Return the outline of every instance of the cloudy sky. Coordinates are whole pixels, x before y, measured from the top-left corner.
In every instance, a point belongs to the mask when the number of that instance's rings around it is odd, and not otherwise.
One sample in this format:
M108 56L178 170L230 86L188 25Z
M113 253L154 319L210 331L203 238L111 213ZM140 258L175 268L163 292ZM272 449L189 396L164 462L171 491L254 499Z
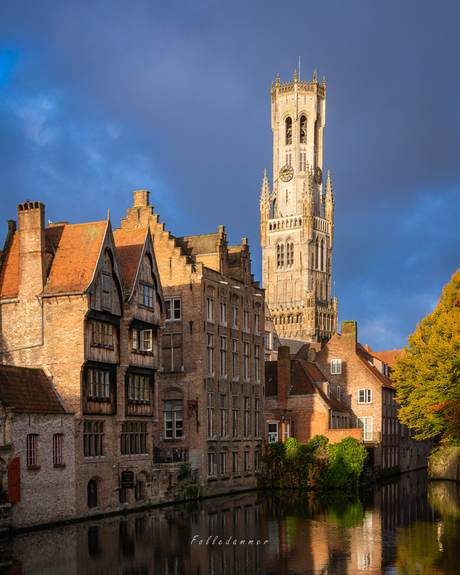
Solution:
M417 322L433 309L444 285L460 265L460 103L460 5L456 1L394 0L377 1L361 0L286 1L260 0L129 0L2 0L0 10L0 244L5 240L7 219L17 219L17 204L26 200L45 202L47 219L74 223L106 219L108 207L115 226L132 202L132 190L150 189L152 204L169 231L177 236L215 232L224 223L231 244L249 237L255 277L261 279L261 263L258 203L264 167L272 171L272 137L270 125L270 86L278 72L282 82L291 80L301 58L300 78L310 80L315 69L327 82L324 170L331 169L336 215L333 273L339 304L339 320L358 320L359 340L377 350L403 347Z

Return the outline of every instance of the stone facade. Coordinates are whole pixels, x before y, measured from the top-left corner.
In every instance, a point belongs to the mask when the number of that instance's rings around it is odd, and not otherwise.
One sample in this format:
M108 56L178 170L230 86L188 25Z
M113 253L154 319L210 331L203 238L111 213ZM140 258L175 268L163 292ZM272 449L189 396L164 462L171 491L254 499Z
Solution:
M198 236L174 237L164 227L150 205L148 191L136 191L134 195L134 204L122 222L121 231L148 225L152 234L166 305L166 318L162 341L162 369L157 390L158 420L158 448L189 449L190 461L203 494L219 491L254 487L254 474L259 470L264 417L264 379L263 364L265 321L264 294L251 274L249 246L245 238L239 246L228 246L224 226L220 226L218 233Z
M279 76L271 91L272 112L271 121L273 136L273 188L271 192L266 172L263 179L260 203L263 280L269 310L279 337L310 342L319 342L324 337L330 338L337 330L337 301L332 293L331 278L334 218L334 200L329 172L324 197L322 192L323 178L323 131L325 124L325 110L326 82L318 83L315 72L312 82L299 81L295 72L294 82L280 84Z

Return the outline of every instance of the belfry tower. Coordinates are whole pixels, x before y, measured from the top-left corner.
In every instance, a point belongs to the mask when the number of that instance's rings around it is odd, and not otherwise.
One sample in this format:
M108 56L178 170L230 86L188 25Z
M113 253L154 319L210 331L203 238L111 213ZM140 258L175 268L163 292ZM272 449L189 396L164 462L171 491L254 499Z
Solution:
M293 81L281 85L279 75L271 88L271 123L273 134L273 188L271 192L265 169L260 202L261 226L261 242L263 257L263 284L270 313L279 337L314 342L330 337L337 331L337 299L331 295L331 259L333 243L334 213L334 201L329 171L323 195L323 131L325 123L326 80L319 84L315 71L312 81L300 81L295 71Z

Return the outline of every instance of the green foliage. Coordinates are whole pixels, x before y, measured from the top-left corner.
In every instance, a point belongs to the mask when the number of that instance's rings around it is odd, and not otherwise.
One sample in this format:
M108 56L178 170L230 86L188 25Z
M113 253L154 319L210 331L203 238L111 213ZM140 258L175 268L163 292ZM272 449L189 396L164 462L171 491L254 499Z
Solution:
M188 477L191 473L191 465L188 463L183 463L181 466L180 471L178 475L178 478L181 479Z
M198 497L199 495L200 489L198 484L190 484L186 486L186 495L188 499L193 499Z
M315 494L336 490L340 490L344 495L350 495L355 492L358 486L359 477L363 471L366 458L366 450L358 441L352 438L346 438L339 443L331 445L325 436L315 436L308 444L301 444L292 438L283 443L272 444L265 446L262 463L265 474L270 478L273 486L279 489L289 488Z
M458 424L460 420L460 270L452 276L451 282L445 286L436 309L418 324L413 335L409 336L408 345L405 349L405 355L397 361L392 377L398 392L397 399L401 406L398 418L409 427L418 430L416 438L423 439L441 435L444 442L449 445L460 445L460 428Z

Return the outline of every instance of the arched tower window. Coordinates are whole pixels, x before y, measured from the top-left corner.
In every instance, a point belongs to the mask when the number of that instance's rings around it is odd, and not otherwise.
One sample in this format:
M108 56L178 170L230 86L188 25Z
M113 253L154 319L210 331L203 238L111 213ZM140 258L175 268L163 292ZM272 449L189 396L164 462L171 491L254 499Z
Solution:
M284 267L284 245L280 242L277 246L277 268L279 269L283 267Z
M302 115L300 119L300 143L306 144L307 142L307 119L305 115Z
M314 158L315 168L318 164L318 157L319 137L319 133L321 121L320 116L318 113L317 119L315 123L314 136Z
M319 242L318 238L316 238L315 247L315 268L318 269L319 261Z
M287 117L285 123L285 141L286 145L291 145L292 143L292 119L291 117Z
M291 241L286 244L286 263L287 267L292 267L294 264L294 245Z
M321 239L321 243L320 256L321 259L320 264L320 268L323 272L324 270L324 239Z

